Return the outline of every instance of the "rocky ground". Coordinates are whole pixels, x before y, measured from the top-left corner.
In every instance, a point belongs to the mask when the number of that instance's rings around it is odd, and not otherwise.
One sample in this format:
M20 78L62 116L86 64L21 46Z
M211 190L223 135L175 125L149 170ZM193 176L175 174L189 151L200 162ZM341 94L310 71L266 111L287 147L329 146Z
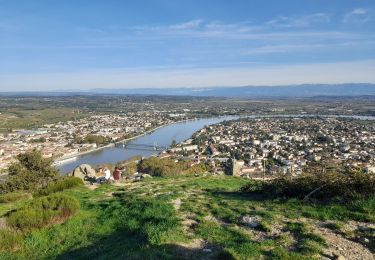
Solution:
M271 250L279 247L295 256L304 256L319 259L353 259L370 260L374 259L374 236L375 224L370 222L362 222L353 220L341 221L339 216L332 216L326 220L322 221L320 216L314 216L310 218L305 217L308 208L281 209L283 203L278 203L277 208L272 207L271 202L257 199L244 197L240 194L228 192L221 193L216 190L222 185L232 188L234 183L215 185L213 180L198 178L196 180L180 178L163 180L150 180L146 182L124 183L115 184L119 187L123 187L123 192L158 198L168 198L180 220L184 234L188 237L188 241L177 243L181 246L180 253L187 258L203 257L210 260L219 251L223 249L222 245L215 243L215 239L209 236L202 236L200 226L211 225L216 228L226 230L235 230L248 237L251 242L262 245L266 244ZM294 231L288 226L296 224L300 224L303 230ZM267 258L267 253L263 253L261 258ZM238 254L239 258L246 258ZM363 236L358 235L360 232Z
M80 211L67 221L28 232L19 237L16 230L14 239L22 239L12 251L0 249L0 259L166 259L314 259L357 259L370 260L374 259L375 245L375 224L374 199L349 202L342 204L314 204L293 199L272 199L264 195L252 195L241 193L240 188L249 180L228 176L180 176L182 177L150 178L99 185L88 184L63 191L64 194L75 197L80 201L81 207ZM20 201L0 204L0 237L7 229L6 217L8 213L31 201L30 196Z

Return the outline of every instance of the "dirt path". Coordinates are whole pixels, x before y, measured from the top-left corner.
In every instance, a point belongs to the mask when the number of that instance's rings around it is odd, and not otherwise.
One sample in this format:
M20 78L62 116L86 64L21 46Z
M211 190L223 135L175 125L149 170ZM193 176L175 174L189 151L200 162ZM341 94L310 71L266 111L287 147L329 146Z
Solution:
M339 259L343 259L342 257L346 259L351 260L375 260L374 255L367 248L360 244L353 241L349 240L327 228L322 227L318 227L315 232L321 235L326 240L328 247L323 251L327 256L334 259L341 255Z

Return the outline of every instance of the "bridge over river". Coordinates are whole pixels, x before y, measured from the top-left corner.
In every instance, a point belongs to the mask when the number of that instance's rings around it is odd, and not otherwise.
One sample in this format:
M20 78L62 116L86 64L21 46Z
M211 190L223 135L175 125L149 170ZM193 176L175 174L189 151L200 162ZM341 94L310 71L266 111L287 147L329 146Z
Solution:
M146 157L157 154L162 150L164 150L169 147L173 140L174 140L178 143L191 137L192 134L205 126L217 123L226 120L239 118L236 116L224 116L226 117L207 118L183 122L176 123L160 128L149 134L146 134L129 141L125 145L121 142L113 146L81 155L57 166L62 174L70 172L79 165L85 163L93 165L97 165L105 163L110 163L115 164L119 161L122 161L130 158L134 156L141 156Z
M161 145L156 142L153 142L153 144L137 143L131 142L127 142L123 141L123 142L116 143L115 146L116 147L127 149L137 150L152 151L162 151L167 150L171 147L168 145Z

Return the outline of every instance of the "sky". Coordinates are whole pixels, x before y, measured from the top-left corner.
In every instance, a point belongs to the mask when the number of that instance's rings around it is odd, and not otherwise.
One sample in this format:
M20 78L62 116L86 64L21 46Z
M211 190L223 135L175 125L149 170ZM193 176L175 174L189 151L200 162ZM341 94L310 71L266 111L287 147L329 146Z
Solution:
M0 0L0 91L84 90L98 88L162 88L264 85L278 85L316 83L375 83L375 0L177 0L139 0L135 1L115 0Z

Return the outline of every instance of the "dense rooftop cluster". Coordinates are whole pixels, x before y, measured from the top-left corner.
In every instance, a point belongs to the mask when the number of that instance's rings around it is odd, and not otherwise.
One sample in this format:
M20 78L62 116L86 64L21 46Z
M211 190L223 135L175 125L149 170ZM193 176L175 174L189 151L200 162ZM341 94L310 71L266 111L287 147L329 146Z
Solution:
M278 118L244 119L222 123L204 128L195 135L194 142L199 144L200 151L206 152L214 158L233 158L238 167L234 167L237 174L245 174L263 170L270 174L278 172L290 172L294 174L300 173L303 167L310 162L318 162L322 160L352 167L362 167L373 172L375 159L375 122L350 119L341 119L333 118Z

